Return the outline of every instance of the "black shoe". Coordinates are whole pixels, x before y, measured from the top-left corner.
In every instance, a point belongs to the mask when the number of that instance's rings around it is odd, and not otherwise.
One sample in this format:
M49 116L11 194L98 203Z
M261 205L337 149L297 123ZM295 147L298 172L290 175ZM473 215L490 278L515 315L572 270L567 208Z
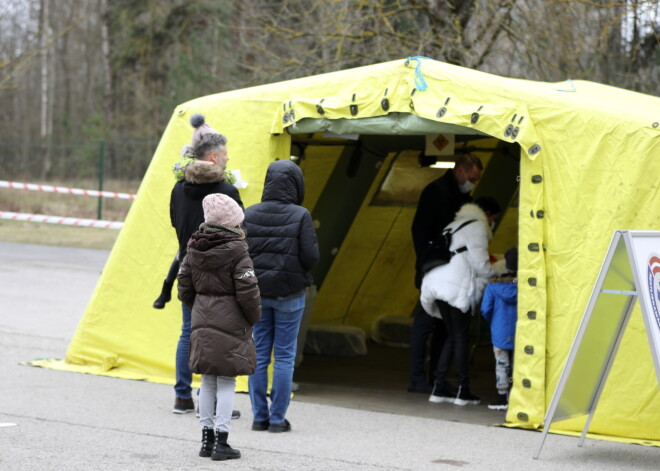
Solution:
M453 401L455 405L461 406L470 405L477 405L481 403L480 398L472 394L467 387L458 387L458 393L454 401Z
M418 383L410 382L407 388L407 392L415 393L430 394L434 388L431 384L424 382L416 382Z
M174 406L172 412L178 414L184 414L190 412L195 412L195 405L193 399L191 398L184 399L180 398L176 398Z
M153 304L153 308L158 309L162 309L166 306L164 305L171 300L171 293L173 285L173 282L169 282L166 280L163 284L162 290L157 300Z
M215 440L215 433L213 429L209 427L204 427L203 430L202 442L202 446L198 456L202 457L211 457L213 451Z
M269 429L269 425L270 425L268 420L264 420L266 421L253 421L252 426L252 430L255 431L265 431Z
M429 402L436 403L454 403L457 393L457 391L450 385L446 383L443 384L435 382L433 388L429 397Z
M488 408L492 410L497 410L506 411L508 408L508 399L506 394L498 394L498 399L492 402L488 405Z
M287 432L291 431L291 425L288 420L285 419L283 423L277 424L273 424L271 423L268 428L268 431L272 433L276 433Z
M216 438L211 457L212 460L220 460L237 459L241 457L240 451L232 448L227 442L228 438L228 432L222 432L216 431Z

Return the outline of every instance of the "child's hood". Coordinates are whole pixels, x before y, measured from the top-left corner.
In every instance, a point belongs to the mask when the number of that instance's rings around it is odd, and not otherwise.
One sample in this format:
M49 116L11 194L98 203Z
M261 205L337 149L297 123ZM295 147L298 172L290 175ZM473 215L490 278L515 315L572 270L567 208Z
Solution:
M229 264L233 259L237 251L243 250L247 251L247 246L245 240L238 235L222 231L223 232L206 233L199 231L193 234L188 244L188 249L187 253L192 265L206 271L211 270L216 270Z
M509 304L516 303L517 301L518 287L516 282L498 282L496 283L492 283L493 294L497 297L501 299L505 302Z

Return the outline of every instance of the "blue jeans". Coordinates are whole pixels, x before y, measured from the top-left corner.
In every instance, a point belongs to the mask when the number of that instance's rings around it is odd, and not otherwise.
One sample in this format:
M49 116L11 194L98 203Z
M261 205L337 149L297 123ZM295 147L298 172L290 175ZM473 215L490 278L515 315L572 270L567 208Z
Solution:
M290 399L298 332L305 305L305 298L304 294L293 299L281 300L270 298L261 298L262 316L259 322L253 327L253 336L255 344L257 357L256 370L249 378L249 390L254 417L254 421L268 421L272 424L280 424L284 422ZM271 352L274 357L273 379L270 396L271 400L271 405L269 410L267 399L268 375L268 369L271 359Z
M182 303L182 328L176 352L176 382L174 387L176 398L187 399L192 398L192 390L191 386L192 380L192 373L189 364L189 354L191 330L191 311L186 305Z

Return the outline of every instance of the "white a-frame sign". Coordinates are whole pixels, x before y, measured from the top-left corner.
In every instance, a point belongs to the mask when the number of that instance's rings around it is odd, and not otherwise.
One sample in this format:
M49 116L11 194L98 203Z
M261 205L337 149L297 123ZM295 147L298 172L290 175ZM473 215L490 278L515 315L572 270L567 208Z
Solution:
M659 386L660 382L660 231L616 231L613 237L574 341L545 418L543 431L533 458L538 458L550 426L553 422L588 414L579 442L580 447L583 443L627 324L636 302L639 298Z

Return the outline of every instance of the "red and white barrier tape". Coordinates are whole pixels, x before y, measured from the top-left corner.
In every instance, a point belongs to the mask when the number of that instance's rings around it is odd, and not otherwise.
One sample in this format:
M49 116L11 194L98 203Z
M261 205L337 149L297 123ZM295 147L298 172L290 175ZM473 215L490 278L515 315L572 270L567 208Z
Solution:
M0 187L16 189L50 192L98 197L126 199L135 199L136 195L132 194L114 192L91 190L44 185L4 181L0 180Z
M110 221L90 219L73 218L56 216L38 215L22 213L0 211L0 219L35 222L69 225L87 227L114 229L121 229L125 222L117 221Z

